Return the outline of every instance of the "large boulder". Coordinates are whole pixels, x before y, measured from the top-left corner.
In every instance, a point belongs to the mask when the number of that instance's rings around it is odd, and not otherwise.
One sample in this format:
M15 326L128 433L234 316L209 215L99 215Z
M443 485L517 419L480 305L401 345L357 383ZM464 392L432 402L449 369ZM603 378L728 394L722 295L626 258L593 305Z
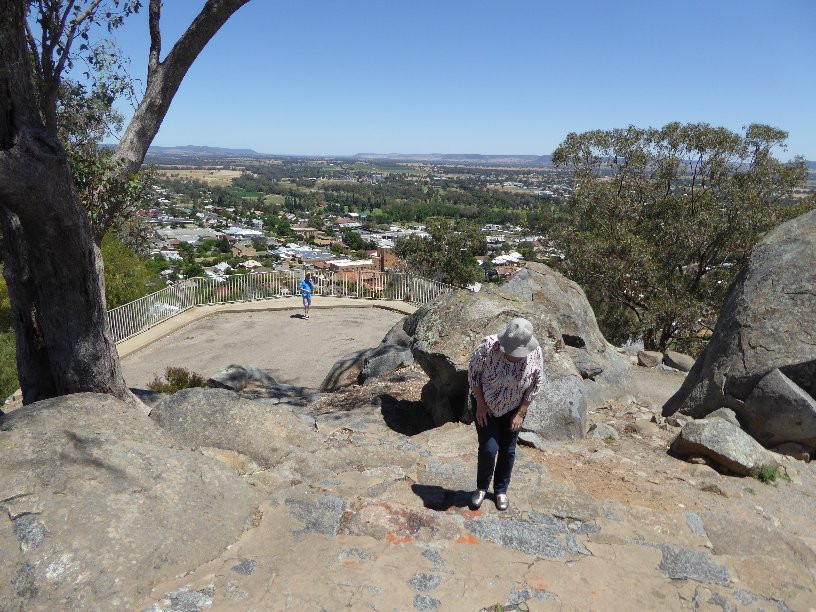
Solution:
M778 464L771 454L749 435L730 422L722 418L712 418L692 421L685 425L671 447L673 453L684 456L701 456L708 457L719 465L736 474L757 476L763 468L773 467Z
M811 406L791 384L812 398L816 392L816 344L813 331L816 326L816 212L811 211L776 228L755 247L745 267L732 284L710 342L689 373L681 388L663 407L664 417L677 412L699 418L723 406L732 408L749 433L761 440L773 440L777 443L816 439L816 424L810 412ZM787 378L788 391L775 393L780 402L770 403L757 396L768 397L768 392L761 390L751 398L759 382L776 369ZM803 423L799 428L783 426L789 419ZM772 411L779 411L786 418L769 418Z
M413 364L414 360L411 350L408 346L401 344L389 344L384 342L376 347L360 350L343 357L333 365L321 384L320 391L325 392L333 392L345 387L357 384L362 384L368 379L388 374L400 368ZM393 330L385 337L396 336L396 332ZM403 332L401 341L407 341L407 335Z
M667 366L674 368L682 372L689 372L693 367L695 360L692 356L678 352L669 350L665 352L662 358L662 362Z
M544 385L541 393L528 410L525 427L548 439L572 439L582 437L586 430L587 398L581 376L564 348L561 330L556 321L546 310L512 293L487 285L478 294L463 290L449 293L424 306L406 320L405 330L412 339L412 350L416 360L431 379L421 398L437 423L460 420L471 423L473 416L467 409L468 382L467 373L469 363L475 349L485 336L500 332L512 318L521 316L531 321L542 348L544 367Z
M169 576L182 575L218 556L248 528L261 496L230 468L199 453L174 448L172 441L156 424L138 410L109 396L85 393L56 398L32 404L4 416L0 422L0 585L0 609L135 609L157 584Z
M294 415L287 404L282 408L270 404L243 398L234 392L223 389L192 388L180 391L163 399L154 406L150 416L176 444L195 450L202 449L217 449L231 451L246 456L262 468L272 468L292 452L309 444L308 432L303 422Z
M774 369L759 382L747 399L741 413L746 429L755 433L758 440L766 446L771 447L787 443L797 443L812 449L816 447L816 400L787 376L778 369Z
M392 373L398 369L413 364L414 360L412 352L409 347L393 344L381 344L369 355L364 360L363 367L358 379L360 384L364 383L367 379Z
M592 405L623 394L631 379L631 370L628 358L607 342L599 328L592 308L579 285L542 263L529 263L502 287L530 302L550 316L558 326L565 349L586 383L588 397Z
M350 385L357 384L364 367L366 359L375 353L376 348L369 348L356 351L344 356L335 363L325 377L320 386L320 391L325 392L333 392Z
M401 319L396 323L392 327L382 340L380 344L395 345L410 348L410 338L404 330L404 324L407 316Z

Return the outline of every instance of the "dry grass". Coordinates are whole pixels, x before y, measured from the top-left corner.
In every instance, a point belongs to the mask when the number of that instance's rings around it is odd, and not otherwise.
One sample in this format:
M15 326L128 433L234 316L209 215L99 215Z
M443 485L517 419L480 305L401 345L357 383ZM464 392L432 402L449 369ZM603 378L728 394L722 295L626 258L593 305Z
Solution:
M160 168L155 171L160 177L181 180L198 180L212 186L226 186L232 184L233 180L242 174L243 170L231 170L215 168L175 169L166 169Z

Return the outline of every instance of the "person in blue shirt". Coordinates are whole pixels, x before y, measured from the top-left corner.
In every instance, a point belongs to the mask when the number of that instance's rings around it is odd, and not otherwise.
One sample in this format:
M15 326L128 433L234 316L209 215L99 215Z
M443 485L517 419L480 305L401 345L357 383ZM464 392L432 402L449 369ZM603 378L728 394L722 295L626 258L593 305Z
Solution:
M314 290L314 285L312 279L311 274L307 273L305 278L300 281L299 287L302 298L304 310L304 319L309 319L309 311L311 304L312 295Z

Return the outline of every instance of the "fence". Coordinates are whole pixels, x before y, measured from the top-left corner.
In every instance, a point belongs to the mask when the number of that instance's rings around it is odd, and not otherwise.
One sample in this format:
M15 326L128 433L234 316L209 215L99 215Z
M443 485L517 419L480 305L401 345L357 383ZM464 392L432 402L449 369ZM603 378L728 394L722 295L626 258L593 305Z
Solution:
M108 325L115 342L121 342L196 306L289 297L299 295L299 283L303 276L302 271L278 271L242 274L222 277L203 277L187 279L154 293L108 311ZM315 296L349 297L403 301L418 305L425 304L452 290L450 285L404 273L388 271L340 271L313 275Z

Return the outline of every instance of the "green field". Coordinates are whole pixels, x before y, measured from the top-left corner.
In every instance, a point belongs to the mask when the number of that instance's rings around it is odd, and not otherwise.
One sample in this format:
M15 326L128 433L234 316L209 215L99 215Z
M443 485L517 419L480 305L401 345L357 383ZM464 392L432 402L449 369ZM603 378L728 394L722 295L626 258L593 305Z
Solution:
M263 201L267 204L276 205L282 205L285 201L285 196L277 194L270 194L265 197Z

